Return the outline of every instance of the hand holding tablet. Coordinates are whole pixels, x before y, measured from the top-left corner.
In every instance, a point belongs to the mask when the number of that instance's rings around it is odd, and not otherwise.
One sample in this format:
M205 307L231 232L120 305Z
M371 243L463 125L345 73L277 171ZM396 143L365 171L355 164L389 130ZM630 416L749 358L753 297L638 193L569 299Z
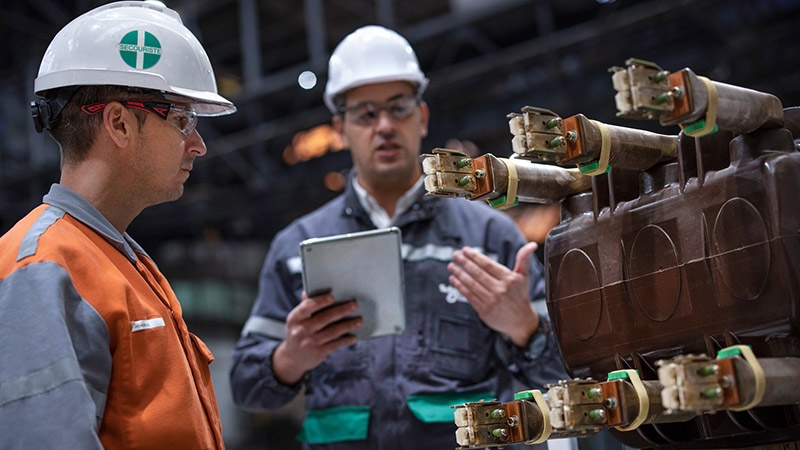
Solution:
M405 327L404 294L405 290L401 246L401 233L397 226L385 229L365 231L321 238L306 239L300 245L303 268L303 285L308 297L330 292L338 302L356 299L358 306L357 315L363 317L363 326L354 332L359 339L402 333Z

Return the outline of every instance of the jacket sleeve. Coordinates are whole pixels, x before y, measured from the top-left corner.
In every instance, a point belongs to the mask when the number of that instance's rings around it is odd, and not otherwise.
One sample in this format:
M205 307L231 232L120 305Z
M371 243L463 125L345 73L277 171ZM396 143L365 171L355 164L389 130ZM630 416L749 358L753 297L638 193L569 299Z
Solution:
M103 449L97 434L102 416L111 368L108 329L103 319L76 291L66 271L53 262L40 262L21 267L0 281L0 433L3 437L3 449L59 448Z
M236 404L247 410L258 411L282 406L290 402L300 391L301 383L291 386L284 385L275 378L272 363L272 353L284 337L286 316L299 302L302 287L298 240L289 238L285 232L276 235L261 271L258 293L249 318L234 349L230 378L233 399Z

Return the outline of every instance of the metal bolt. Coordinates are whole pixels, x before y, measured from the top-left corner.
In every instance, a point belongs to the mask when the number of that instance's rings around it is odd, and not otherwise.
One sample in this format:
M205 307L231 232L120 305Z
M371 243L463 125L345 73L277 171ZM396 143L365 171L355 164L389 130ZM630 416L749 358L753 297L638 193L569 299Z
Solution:
M485 169L479 169L474 172L475 179L482 179L486 177L486 173Z
M652 81L656 83L660 83L667 79L668 78L670 73L667 71L661 71L652 76Z
M614 410L618 407L618 402L616 398L614 397L609 397L604 401L603 405L608 409L613 411Z
M596 423L606 422L606 414L605 410L601 409L600 409L589 410L588 415L589 419Z
M489 417L493 419L502 419L506 417L506 411L503 409L494 409L489 413Z
M697 370L698 375L705 377L708 376L713 376L718 374L719 372L719 366L716 364L709 364L711 365L704 366Z
M674 86L669 91L671 96L677 99L679 99L683 97L685 93L684 89L680 86Z
M512 416L505 422L510 426L508 427L514 428L518 427L520 423L519 417L517 416Z
M719 382L722 387L722 388L727 389L731 388L735 385L735 381L732 375L725 375L720 378Z
M549 146L553 148L562 147L566 145L566 138L562 136L559 136L549 141Z
M566 133L566 140L570 143L574 143L578 140L578 134L575 130L571 130Z
M496 428L491 431L491 433L495 438L506 439L507 439L508 435L509 434L507 429L503 428Z
M656 103L661 104L662 104L668 101L671 97L670 92L666 92L659 95L659 96L655 98Z
M456 162L456 166L459 168L463 168L469 166L471 166L472 162L473 161L469 158L465 158L461 159Z
M458 185L460 186L464 186L468 184L472 181L472 177L469 175L463 177L458 180Z
M546 127L549 129L560 127L561 127L562 123L563 122L561 118L555 118L548 120L546 123Z
M590 399L596 398L602 396L602 389L598 387L594 387L587 390L586 393L587 397Z
M714 399L719 397L723 394L721 388L717 387L713 388L707 389L701 392L701 397L705 398L706 399Z

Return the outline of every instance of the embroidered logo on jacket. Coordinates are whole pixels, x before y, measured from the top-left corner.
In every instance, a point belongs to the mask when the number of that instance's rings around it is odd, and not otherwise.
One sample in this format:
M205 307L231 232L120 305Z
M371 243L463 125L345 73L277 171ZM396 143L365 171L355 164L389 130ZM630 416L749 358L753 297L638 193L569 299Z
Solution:
M441 293L446 294L446 298L447 303L452 304L459 302L467 302L467 299L454 287L450 285L445 285L444 283L440 283L438 287L440 292Z
M154 328L163 327L165 326L165 322L163 318L160 317L151 319L141 320L131 322L132 327L131 332L135 332Z

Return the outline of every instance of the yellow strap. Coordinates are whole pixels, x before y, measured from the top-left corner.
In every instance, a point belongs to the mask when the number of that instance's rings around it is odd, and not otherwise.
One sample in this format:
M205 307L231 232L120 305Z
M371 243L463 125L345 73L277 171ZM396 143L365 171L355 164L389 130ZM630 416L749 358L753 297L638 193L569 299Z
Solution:
M638 374L635 370L624 370L633 386L638 398L639 406L639 411L637 417L633 420L629 426L625 427L618 426L614 427L620 431L630 431L635 429L642 425L646 419L649 412L649 398L645 388Z
M500 161L504 163L508 171L508 184L505 202L493 207L496 209L507 209L515 206L518 184L518 174L515 165L509 159L499 158Z
M543 416L543 430L541 435L534 441L527 441L526 444L540 444L548 440L552 432L552 427L550 421L550 410L540 390L531 390L529 391L532 395Z
M606 173L610 156L610 149L611 145L610 134L604 123L593 120L589 121L599 128L601 136L601 149L597 168L591 171L583 172L583 175L594 176ZM578 165L579 169L580 165Z
M753 373L755 380L755 395L751 402L745 405L738 407L730 407L729 409L733 411L742 411L753 408L759 404L763 398L765 391L765 374L757 359L749 346L743 345L738 345L736 346L728 347L728 349L733 348L738 349L740 353L749 365Z
M679 124L684 133L692 137L702 137L712 132L716 126L716 122L718 102L718 96L717 89L714 83L706 77L698 76L698 78L706 86L708 98L708 102L705 119L705 125L703 128L687 133L683 124Z

